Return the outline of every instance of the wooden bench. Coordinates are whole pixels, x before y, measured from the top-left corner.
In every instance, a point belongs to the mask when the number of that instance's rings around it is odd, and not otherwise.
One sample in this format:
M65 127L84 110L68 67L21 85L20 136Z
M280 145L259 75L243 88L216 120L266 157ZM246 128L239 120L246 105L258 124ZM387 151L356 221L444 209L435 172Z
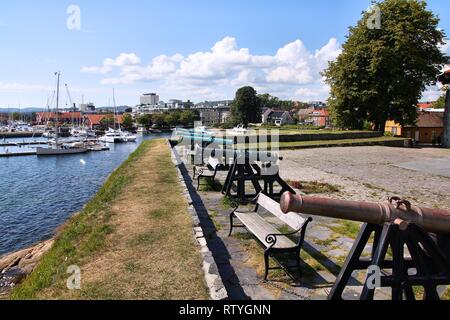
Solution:
M212 179L212 183L214 184L215 182L215 178L219 169L223 166L218 159L210 156L207 162L207 167L203 168L199 168L196 166L193 167L193 181L198 173L197 180L198 183L197 190L199 190L202 177L203 178Z
M239 206L236 204L234 205L235 209L230 215L230 231L229 236L231 236L234 227L244 227L258 239L265 249L264 259L265 261L265 273L264 280L267 280L269 270L278 269L282 268L286 271L291 268L298 268L300 273L300 252L303 244L308 223L312 221L311 217L306 219L295 213L291 213L285 214L281 211L279 203L273 200L261 192L256 199L256 206L254 210L249 212L239 211ZM267 211L292 228L295 231L285 234L281 233L275 227L258 214L259 207L263 207ZM269 265L269 257L281 253L291 253L295 255L296 265L285 267L281 265L277 268L271 268ZM242 225L234 225L234 218L239 218ZM297 235L297 241L295 242L288 237Z

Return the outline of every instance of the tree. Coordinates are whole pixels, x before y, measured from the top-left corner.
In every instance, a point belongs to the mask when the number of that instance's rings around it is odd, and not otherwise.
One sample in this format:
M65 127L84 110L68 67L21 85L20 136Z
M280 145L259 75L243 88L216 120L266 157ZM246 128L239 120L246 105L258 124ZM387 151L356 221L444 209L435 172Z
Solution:
M127 130L128 130L132 129L133 125L133 121L132 116L128 113L127 113L123 115L122 122L122 126Z
M152 124L152 120L151 115L147 114L144 114L139 116L138 115L137 122L140 126L142 126L146 128L150 127Z
M176 111L172 112L170 112L165 115L164 122L170 126L173 127L177 125L179 123L180 119L180 112Z
M115 121L114 120L114 116L112 115L108 115L101 119L100 121L100 125L105 129L109 128L113 128L114 126Z
M293 102L289 100L280 100L279 98L266 93L267 94L262 94L258 95L258 99L260 100L261 109L266 108L275 109L273 108L287 110L291 110L293 106Z
M193 125L196 120L198 120L198 116L194 111L190 110L183 110L185 111L181 112L179 119L179 123L182 125L186 126Z
M443 109L445 108L445 104L446 94L445 94L441 96L432 104L432 106L433 108L438 109Z
M272 96L271 95L266 93L267 94L262 94L258 95L258 97L260 101L261 108L271 108L269 109L275 108L279 108L280 106L280 102L279 98Z
M346 42L343 46L342 54L335 61L330 63L327 70L322 74L326 77L326 81L331 87L331 95L328 102L334 124L339 127L358 129L362 128L365 121L371 122L377 131L384 131L386 120L393 120L403 125L415 123L417 116L417 110L416 106L426 86L435 83L436 77L445 61L444 56L440 50L439 45L443 44L445 34L437 28L439 20L433 13L427 10L426 3L422 1L396 0L387 0L374 3L381 12L381 28L368 28L368 21L373 18L373 13L366 12L355 27L350 27L349 35Z
M152 119L153 125L160 128L161 127L165 126L165 114L163 113L156 113L152 115Z
M239 89L236 93L235 99L231 106L231 113L232 121L236 124L243 124L246 128L249 123L257 123L261 122L261 108L260 101L257 96L256 92L251 86L247 86Z

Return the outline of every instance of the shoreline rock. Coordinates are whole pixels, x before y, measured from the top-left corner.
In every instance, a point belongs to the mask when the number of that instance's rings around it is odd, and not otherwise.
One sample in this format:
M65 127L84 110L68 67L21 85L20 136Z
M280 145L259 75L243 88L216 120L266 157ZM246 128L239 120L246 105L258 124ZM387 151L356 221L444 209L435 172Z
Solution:
M32 272L43 255L45 253L51 248L55 240L51 239L37 244L29 248L24 249L0 257L0 298L5 296L28 275Z

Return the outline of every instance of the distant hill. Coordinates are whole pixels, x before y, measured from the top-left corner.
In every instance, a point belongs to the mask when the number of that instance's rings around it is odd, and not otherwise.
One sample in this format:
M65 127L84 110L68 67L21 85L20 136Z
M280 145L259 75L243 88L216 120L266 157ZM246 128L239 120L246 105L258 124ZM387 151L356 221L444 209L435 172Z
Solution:
M9 113L16 112L22 112L26 113L39 112L46 111L46 108L42 107L32 107L20 108L16 108L0 107L0 113L6 113L11 112Z

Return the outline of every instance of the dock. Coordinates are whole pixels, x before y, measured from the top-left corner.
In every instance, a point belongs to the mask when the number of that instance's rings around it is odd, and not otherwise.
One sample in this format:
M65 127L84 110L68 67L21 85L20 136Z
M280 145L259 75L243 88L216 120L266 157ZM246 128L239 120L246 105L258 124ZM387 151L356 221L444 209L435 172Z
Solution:
M14 142L6 142L2 141L4 142L0 142L0 147L12 147L34 145L43 145L48 143L49 142L41 141L32 141Z
M29 156L36 155L36 151L25 151L23 152L16 152L0 153L0 158L11 157L25 156Z

